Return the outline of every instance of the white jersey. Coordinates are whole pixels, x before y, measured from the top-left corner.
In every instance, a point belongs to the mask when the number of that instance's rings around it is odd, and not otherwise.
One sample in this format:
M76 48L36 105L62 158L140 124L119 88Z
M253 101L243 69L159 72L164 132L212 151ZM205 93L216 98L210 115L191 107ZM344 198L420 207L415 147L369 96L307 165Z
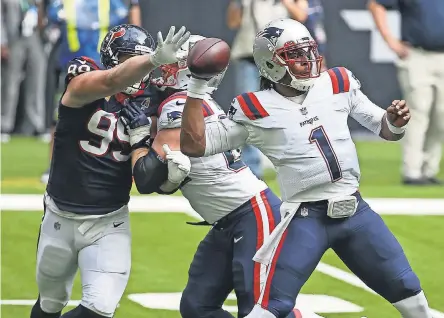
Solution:
M276 168L283 200L290 202L305 202L323 200L354 193L359 188L360 171L356 149L347 124L348 115L352 117L365 127L377 134L380 133L383 116L385 111L374 104L360 91L360 84L350 71L342 67L337 67L322 73L304 99L284 97L272 89L243 94L235 98L229 112L229 117L224 124L226 137L217 136L219 130L207 127L207 144L206 155L217 152L228 146L239 146L246 142L256 146L269 158ZM229 140L229 145L217 144L217 140Z
M188 177L192 179L181 188L182 193L189 201L192 208L204 218L209 223L213 223L231 212L252 198L258 193L267 188L266 184L257 178L243 162L240 158L240 150L230 150L228 151L207 157L195 158L190 158L191 164L191 170ZM183 108L186 100L186 92L174 94L160 105L159 110L158 130L176 128L180 128ZM204 101L202 107L206 122L211 122L218 121L226 117L226 115L216 102L209 96Z

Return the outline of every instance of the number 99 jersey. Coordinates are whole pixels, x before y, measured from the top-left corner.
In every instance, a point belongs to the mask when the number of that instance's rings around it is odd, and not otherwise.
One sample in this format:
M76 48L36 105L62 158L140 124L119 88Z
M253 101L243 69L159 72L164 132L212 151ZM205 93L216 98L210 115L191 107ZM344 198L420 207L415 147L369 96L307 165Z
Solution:
M207 157L191 158L191 170L189 175L190 181L185 184L181 189L182 193L189 201L194 210L198 213L209 223L213 223L233 211L241 205L249 200L259 192L267 188L266 184L257 178L245 164L241 159L241 151L237 149ZM179 92L166 99L160 106L158 112L158 131L166 129L180 128L183 109L187 97L186 92ZM209 97L203 101L202 108L205 118L205 122L217 121L227 116L217 103Z
M55 133L53 155L51 162L50 176L47 187L47 192L57 205L60 210L80 214L100 215L115 211L128 203L130 190L132 185L132 174L130 158L131 149L128 136L119 118L119 112L123 107L123 100L129 96L118 94L107 99L103 98L78 108L71 108L59 103L58 120ZM71 79L83 73L100 69L93 60L85 57L73 59L69 64L65 84L68 85ZM140 98L148 109L149 91L142 91L140 95L132 98Z

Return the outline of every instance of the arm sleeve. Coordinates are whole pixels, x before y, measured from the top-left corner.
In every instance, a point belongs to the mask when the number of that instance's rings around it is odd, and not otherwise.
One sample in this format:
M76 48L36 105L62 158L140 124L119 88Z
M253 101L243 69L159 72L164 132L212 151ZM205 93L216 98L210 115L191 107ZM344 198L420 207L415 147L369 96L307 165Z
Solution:
M227 118L222 119L216 116L211 117L206 117L205 122L206 127L205 132L206 144L206 148L204 156L208 156L238 148L245 145L249 134L248 131L244 125ZM179 128L182 126L181 125L183 106L186 100L185 97L179 97L161 105L161 109L158 121L158 130L166 129Z
M363 126L374 133L379 135L382 125L382 120L385 113L385 110L384 110L369 100L367 96L359 89L356 89L350 92L350 116L353 118Z
M247 142L249 135L249 131L244 125L227 118L223 119L206 123L206 128L205 133L206 143L205 156L208 156L238 148L244 146Z
M152 149L150 149L148 154L138 159L133 168L133 173L134 181L136 185L138 192L142 194L150 194L156 192L161 192L159 188L168 177L168 168L167 163L163 161L157 153Z

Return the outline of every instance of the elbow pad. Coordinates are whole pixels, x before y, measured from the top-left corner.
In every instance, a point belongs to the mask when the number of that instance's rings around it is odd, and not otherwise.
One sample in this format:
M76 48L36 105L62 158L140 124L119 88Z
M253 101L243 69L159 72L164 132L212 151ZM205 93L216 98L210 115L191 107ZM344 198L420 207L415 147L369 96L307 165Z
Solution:
M148 154L138 159L134 166L133 171L134 180L137 188L138 192L142 194L149 194L160 191L159 188L168 178L168 166L166 161L162 160L160 156L151 148Z

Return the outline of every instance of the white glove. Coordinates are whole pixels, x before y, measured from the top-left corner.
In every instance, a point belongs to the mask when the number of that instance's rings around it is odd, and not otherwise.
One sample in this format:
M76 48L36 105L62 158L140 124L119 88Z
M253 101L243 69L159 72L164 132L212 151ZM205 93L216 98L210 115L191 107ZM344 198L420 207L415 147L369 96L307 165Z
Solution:
M187 96L190 97L200 99L204 99L209 89L208 86L208 80L203 79L199 79L192 76L189 81L187 87Z
M190 159L186 156L180 151L172 151L167 144L163 144L163 149L166 154L166 158L168 161L168 180L172 183L179 184L187 177L190 172L191 168L191 164Z
M175 27L171 26L166 38L163 40L162 34L159 30L157 37L157 46L155 51L151 56L151 60L154 65L157 66L174 63L178 61L176 54L181 46L188 40L190 36L190 32L186 31L186 27L182 27L175 35Z

